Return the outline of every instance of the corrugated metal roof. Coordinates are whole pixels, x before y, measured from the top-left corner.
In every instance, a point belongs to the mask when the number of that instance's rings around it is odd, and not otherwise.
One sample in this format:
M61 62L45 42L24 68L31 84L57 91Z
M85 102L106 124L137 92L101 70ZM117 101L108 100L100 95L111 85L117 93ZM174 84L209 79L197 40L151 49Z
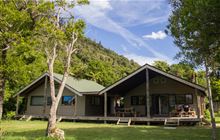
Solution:
M72 91L74 93L79 94L77 95L82 96L82 94L96 94L100 91L104 89L105 87L93 81L84 79L78 79L71 76L69 76L66 82L65 87ZM20 95L22 93L26 91L31 87L41 80L50 74L46 73L44 74L38 78L21 90L16 94L14 96ZM63 75L55 73L54 74L54 80L59 83L62 81Z
M100 91L105 88L105 87L93 81L84 79L77 79L71 76L69 76L66 82L67 85L81 93L88 92L96 92ZM63 75L55 73L54 72L54 77L61 81L62 79Z

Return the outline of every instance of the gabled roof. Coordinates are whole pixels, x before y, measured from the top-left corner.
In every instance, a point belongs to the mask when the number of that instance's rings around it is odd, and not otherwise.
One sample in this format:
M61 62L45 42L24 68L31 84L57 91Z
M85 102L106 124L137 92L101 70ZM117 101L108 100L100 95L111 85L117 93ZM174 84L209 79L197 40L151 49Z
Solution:
M90 93L97 93L101 90L105 88L105 87L93 81L88 80L84 79L77 79L71 76L70 75L67 79L65 86L68 89L74 93L80 96L85 93L85 94ZM50 74L46 73L44 74L35 80L27 86L20 91L14 96L16 96L22 93L27 90L38 82L46 77L46 76L49 77L49 75ZM56 82L61 83L63 75L55 73L54 74L54 79Z
M84 79L77 79L71 76L69 76L66 82L67 85L81 93L97 92L98 92L105 88L105 87L93 81ZM54 72L54 77L61 81L63 76L63 75L55 73Z
M165 76L169 78L184 84L189 86L200 90L204 92L205 92L206 88L197 84L193 83L183 79L172 74L170 74L154 67L148 64L146 64L144 65L132 73L125 77L117 81L113 84L107 87L99 92L99 95L104 93L110 90L116 86L127 80L137 74L146 69L148 69L160 74Z

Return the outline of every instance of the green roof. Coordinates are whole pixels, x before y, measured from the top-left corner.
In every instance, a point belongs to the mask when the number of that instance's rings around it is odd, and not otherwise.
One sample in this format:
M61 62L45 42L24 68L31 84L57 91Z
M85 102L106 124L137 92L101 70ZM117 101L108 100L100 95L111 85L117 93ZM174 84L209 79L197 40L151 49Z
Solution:
M96 92L100 91L105 88L105 87L93 81L84 79L77 79L71 76L69 76L66 82L66 86L67 85L72 88L76 90L81 93L86 92ZM63 77L63 75L55 73L54 72L54 77L61 81Z

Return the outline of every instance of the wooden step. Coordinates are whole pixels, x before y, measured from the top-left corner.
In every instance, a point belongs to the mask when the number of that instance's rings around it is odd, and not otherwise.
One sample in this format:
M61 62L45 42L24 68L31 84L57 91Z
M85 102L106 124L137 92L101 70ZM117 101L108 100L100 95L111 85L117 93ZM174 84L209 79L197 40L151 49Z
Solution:
M179 119L165 119L164 124L166 126L179 126Z
M61 117L60 116L57 120L57 122L59 122L64 118Z
M116 124L119 125L125 125L130 126L131 124L131 118L127 119L129 118L119 118Z
M25 117L25 115L24 115L18 120L23 120Z
M30 121L32 118L31 114L26 120L26 121Z

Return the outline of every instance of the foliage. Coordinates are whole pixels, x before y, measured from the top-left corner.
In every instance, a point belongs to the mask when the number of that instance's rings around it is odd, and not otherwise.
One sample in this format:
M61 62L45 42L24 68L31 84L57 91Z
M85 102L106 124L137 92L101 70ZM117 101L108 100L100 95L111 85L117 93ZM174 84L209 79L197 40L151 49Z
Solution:
M220 102L220 79L214 78L212 78L211 83L213 96L213 100L216 101Z
M169 19L169 23L168 28L171 34L174 38L174 43L180 48L180 52L178 56L183 58L194 65L203 65L205 60L209 64L207 65L213 68L220 52L219 46L219 42L220 38L218 36L220 28L219 20L219 16L220 4L218 0L196 0L198 1L190 0L181 1L179 0L171 0L171 4L173 8L172 14Z
M168 63L164 61L154 61L153 66L155 66L157 68L166 72L169 72L170 71L170 67Z
M207 108L204 112L204 116L206 119L210 119L210 113L208 109Z
M3 119L9 120L14 119L15 115L15 111L8 111L3 117L5 118Z

